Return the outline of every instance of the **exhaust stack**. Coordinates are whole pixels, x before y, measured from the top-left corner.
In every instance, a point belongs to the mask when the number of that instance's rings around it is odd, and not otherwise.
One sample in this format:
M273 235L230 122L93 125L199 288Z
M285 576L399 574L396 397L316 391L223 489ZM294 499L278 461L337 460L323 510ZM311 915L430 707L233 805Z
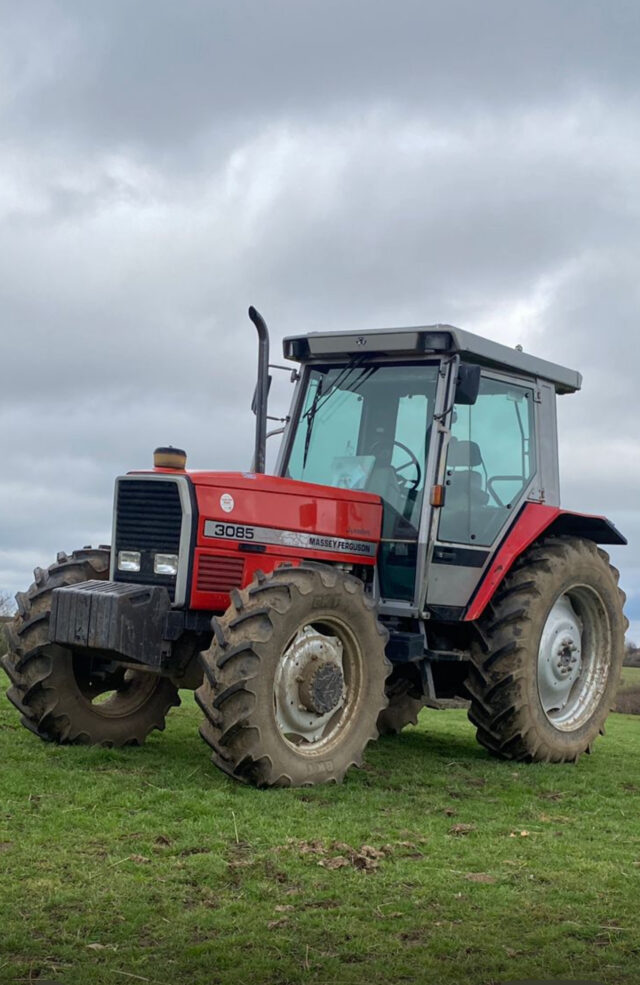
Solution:
M253 470L257 473L264 473L266 468L267 407L269 387L269 335L267 326L265 321L255 307L250 306L248 310L249 317L257 329L259 341L258 374L252 408L256 416L255 448L254 453Z

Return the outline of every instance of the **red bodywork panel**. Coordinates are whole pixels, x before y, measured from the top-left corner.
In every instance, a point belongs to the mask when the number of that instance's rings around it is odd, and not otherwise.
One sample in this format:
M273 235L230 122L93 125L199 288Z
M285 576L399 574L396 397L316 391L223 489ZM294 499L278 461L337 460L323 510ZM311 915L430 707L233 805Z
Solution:
M198 610L222 612L228 607L230 590L251 584L258 569L268 573L282 563L298 564L302 559L372 566L376 563L382 523L382 502L379 496L361 491L307 483L285 478L260 474L228 472L186 472L170 469L154 469L153 474L180 475L189 477L195 494L198 516L189 607ZM463 620L469 622L479 618L515 561L544 531L589 538L598 543L623 544L627 542L606 518L575 513L539 503L526 503L496 553L470 602Z
M382 505L379 497L369 493L306 483L284 478L251 473L189 472L194 489L199 513L190 604L193 609L220 611L228 608L230 587L243 587L252 581L256 570L260 569L267 573L283 562L297 563L304 558L320 561L375 565L382 520Z
M598 543L624 544L626 541L606 518L602 517L565 511L560 508L536 503L527 503L522 510L493 559L468 608L463 621L474 621L480 617L506 575L516 560L535 540L552 527L557 528L557 533L570 534L586 537Z

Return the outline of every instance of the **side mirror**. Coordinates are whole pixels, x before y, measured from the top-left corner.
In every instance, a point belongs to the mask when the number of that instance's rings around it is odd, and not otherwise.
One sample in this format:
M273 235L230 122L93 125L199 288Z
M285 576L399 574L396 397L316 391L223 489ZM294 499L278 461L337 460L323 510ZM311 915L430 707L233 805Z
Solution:
M458 368L458 373L455 391L454 403L460 405L473 405L477 400L479 390L481 374L481 370L480 366L472 365L461 362Z

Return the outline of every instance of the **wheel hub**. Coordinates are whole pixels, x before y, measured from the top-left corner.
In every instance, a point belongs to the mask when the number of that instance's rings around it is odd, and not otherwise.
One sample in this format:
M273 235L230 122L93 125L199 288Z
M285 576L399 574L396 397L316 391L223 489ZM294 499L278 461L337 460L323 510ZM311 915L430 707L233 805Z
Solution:
M305 669L301 675L302 679L299 684L299 694L301 703L306 709L319 715L323 715L337 707L341 699L344 681L341 667L337 663L313 661Z
M565 709L569 701L572 688L579 677L582 669L582 624L574 609L568 596L563 596L555 602L548 615L540 642L538 661L538 689L544 711L551 720Z
M346 691L343 670L343 648L341 640L335 636L329 636L308 625L300 630L281 658L274 682L274 699L276 719L281 731L286 737L293 736L308 743L313 743L321 738L326 724L345 703Z

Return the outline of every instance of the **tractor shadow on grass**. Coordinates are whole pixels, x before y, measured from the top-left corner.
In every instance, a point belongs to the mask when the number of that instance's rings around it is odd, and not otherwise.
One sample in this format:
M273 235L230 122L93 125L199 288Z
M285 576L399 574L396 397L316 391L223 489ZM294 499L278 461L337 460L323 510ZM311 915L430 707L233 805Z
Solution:
M367 748L367 759L374 767L378 759L382 760L381 764L401 758L404 767L424 767L425 762L448 764L452 762L474 764L481 762L489 762L491 758L476 742L473 728L460 711L440 711L428 710L421 713L420 721L418 727L408 727L398 735L381 737Z
M247 790L225 776L211 763L207 748L198 735L196 715L177 712L168 718L166 731L153 733L143 747L128 747L113 749L77 746L63 747L49 747L58 767L63 767L68 774L115 773L137 775L145 787L188 791L192 788L202 789L203 783L211 789ZM369 788L376 787L386 788L392 783L406 784L407 775L443 774L450 772L453 765L464 770L490 763L491 759L475 740L474 731L460 711L427 711L422 713L419 727L409 727L398 735L381 737L366 748L364 772L349 772L345 787L333 788L336 796L338 790L350 787L350 779Z
M198 734L200 716L188 697L182 707L173 711L168 717L165 730L152 732L142 747L130 746L115 748L93 747L80 745L60 746L45 744L44 748L56 767L81 774L118 772L139 774L152 784L162 786L170 779L171 784L186 788L192 785L196 775L200 784L204 775L225 785L230 782L210 761L207 747ZM431 764L432 768L443 769L452 762L469 765L490 762L491 758L476 742L473 727L468 723L463 710L427 710L422 711L418 727L409 726L398 735L384 736L368 745L365 756L365 769L372 779L378 773L381 778L405 770L422 772ZM12 715L11 726L30 745L35 739L23 731Z

